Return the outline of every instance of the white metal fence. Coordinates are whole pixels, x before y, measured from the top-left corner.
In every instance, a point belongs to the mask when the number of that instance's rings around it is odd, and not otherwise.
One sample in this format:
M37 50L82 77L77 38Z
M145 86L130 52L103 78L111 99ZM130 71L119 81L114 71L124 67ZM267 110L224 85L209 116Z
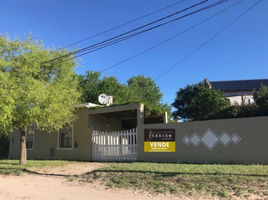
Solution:
M103 131L93 130L92 139L92 160L95 161L135 161L137 158L137 128L126 131L107 132Z

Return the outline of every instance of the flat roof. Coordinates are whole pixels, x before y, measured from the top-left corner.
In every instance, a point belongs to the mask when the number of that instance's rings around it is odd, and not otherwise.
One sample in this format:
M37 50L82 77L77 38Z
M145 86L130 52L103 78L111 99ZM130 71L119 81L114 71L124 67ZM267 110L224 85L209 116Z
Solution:
M87 108L100 106L102 106L97 104L91 103L83 103L85 104L80 104L73 106L76 108Z
M130 110L134 110L139 109L141 104L128 104L126 105L111 106L107 107L99 107L94 109L90 109L88 110L88 114L100 114L107 113L118 112Z

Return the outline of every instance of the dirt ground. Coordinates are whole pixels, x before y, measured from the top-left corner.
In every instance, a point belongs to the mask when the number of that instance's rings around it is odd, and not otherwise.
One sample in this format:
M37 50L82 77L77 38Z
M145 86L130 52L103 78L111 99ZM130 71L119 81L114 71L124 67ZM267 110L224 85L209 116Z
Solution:
M30 199L35 200L86 200L90 199L95 200L101 200L105 199L114 200L120 199L129 200L142 200L153 199L158 200L193 199L217 199L215 198L203 198L196 196L195 197L185 196L181 197L169 195L154 195L138 191L109 188L102 186L97 183L83 183L76 181L71 181L66 178L69 175L80 175L92 171L105 165L104 163L80 163L78 164L73 164L62 167L35 169L33 168L29 170L34 173L25 173L20 176L6 176L0 175L0 200L26 200Z

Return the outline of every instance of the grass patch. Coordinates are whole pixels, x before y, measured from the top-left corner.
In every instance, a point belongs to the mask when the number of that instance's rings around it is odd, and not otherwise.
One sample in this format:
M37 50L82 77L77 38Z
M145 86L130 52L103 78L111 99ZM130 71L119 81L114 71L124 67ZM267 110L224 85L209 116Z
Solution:
M72 182L76 180L78 178L75 176L70 176L68 179L68 181Z
M100 169L90 174L83 176L83 179L88 180L101 180L106 185L110 187L129 188L143 190L150 192L160 193L181 194L200 194L216 196L224 198L245 196L246 197L253 194L263 196L267 195L268 189L268 166L262 165L214 165L180 164L138 163L116 163Z
M0 174L10 175L8 174L17 175L21 175L22 173L23 172L32 167L41 168L45 167L62 166L68 164L75 163L72 161L68 161L50 160L27 160L27 164L25 165L19 165L19 160L0 160Z

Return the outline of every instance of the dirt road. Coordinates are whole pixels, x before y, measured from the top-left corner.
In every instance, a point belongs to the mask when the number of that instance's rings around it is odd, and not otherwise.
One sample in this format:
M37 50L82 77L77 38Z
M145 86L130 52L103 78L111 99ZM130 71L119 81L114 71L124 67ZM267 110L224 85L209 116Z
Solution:
M77 175L89 172L106 164L96 163L86 163L84 164L74 164L62 167L57 167L52 169L44 168L41 170L31 169L33 173L27 174L26 173L20 176L0 176L0 200L53 200L103 200L107 199L112 200L122 199L127 200L142 200L153 199L157 200L188 199L195 199L197 198L185 197L179 197L167 195L152 195L136 191L115 189L107 188L98 184L86 183L81 183L77 181L70 182L66 177L68 175Z

